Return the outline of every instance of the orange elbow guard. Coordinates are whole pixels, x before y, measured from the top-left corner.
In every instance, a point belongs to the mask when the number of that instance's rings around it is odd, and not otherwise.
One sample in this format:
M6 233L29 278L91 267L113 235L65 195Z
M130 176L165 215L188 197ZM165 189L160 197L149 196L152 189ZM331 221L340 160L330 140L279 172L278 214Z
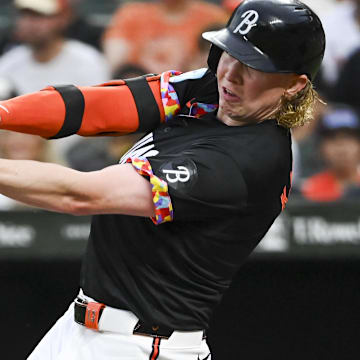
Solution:
M60 138L75 134L84 136L107 135L118 135L136 132L143 132L154 129L165 117L160 90L160 76L150 76L124 80L119 80L92 87L76 87L72 85L51 87L35 93L20 96L0 102L0 128L20 132L39 135L46 138Z

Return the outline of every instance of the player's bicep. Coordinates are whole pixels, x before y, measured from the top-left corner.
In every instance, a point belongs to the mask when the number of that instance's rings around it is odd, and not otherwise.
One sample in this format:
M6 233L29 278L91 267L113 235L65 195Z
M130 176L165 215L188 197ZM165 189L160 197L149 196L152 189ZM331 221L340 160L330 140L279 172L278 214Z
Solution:
M81 197L79 197L79 207L84 206L84 213L91 214L122 214L138 216L151 217L155 215L155 210L153 200L152 188L150 182L138 172L135 169L131 164L125 164L110 166L101 170L90 173L84 173L84 179L83 184L85 196L83 205L81 205Z

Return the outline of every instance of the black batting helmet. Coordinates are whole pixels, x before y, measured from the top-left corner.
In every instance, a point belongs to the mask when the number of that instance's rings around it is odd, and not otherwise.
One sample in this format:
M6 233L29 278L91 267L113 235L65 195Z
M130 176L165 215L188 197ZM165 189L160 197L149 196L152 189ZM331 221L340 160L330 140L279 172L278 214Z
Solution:
M208 59L209 68L216 73L217 66L221 55L224 51L248 66L266 72L272 72L306 74L310 80L314 78L321 65L325 48L325 34L320 19L309 7L297 0L244 0L234 11L225 28L218 31L205 32L201 35L212 44Z

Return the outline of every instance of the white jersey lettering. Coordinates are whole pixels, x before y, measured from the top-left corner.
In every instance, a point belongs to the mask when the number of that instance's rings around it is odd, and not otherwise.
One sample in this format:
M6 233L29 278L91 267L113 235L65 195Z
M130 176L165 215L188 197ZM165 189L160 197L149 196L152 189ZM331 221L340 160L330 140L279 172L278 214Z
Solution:
M155 146L153 142L153 133L150 133L141 139L136 143L135 143L131 149L122 156L119 162L120 164L124 164L128 158L134 158L143 156L144 157L153 157L159 154L159 152L155 149L154 148Z
M166 178L168 182L173 183L180 181L181 182L187 182L190 178L190 172L186 167L182 166L177 166L177 169L179 170L162 170L163 173L166 174Z

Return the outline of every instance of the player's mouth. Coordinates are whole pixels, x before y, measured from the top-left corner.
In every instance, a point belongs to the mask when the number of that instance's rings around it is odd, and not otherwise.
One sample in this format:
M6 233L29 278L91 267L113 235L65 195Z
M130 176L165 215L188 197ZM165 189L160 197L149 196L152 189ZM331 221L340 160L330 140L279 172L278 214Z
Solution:
M231 102L235 102L240 100L240 97L233 92L227 88L226 87L222 87L222 95L225 101Z

